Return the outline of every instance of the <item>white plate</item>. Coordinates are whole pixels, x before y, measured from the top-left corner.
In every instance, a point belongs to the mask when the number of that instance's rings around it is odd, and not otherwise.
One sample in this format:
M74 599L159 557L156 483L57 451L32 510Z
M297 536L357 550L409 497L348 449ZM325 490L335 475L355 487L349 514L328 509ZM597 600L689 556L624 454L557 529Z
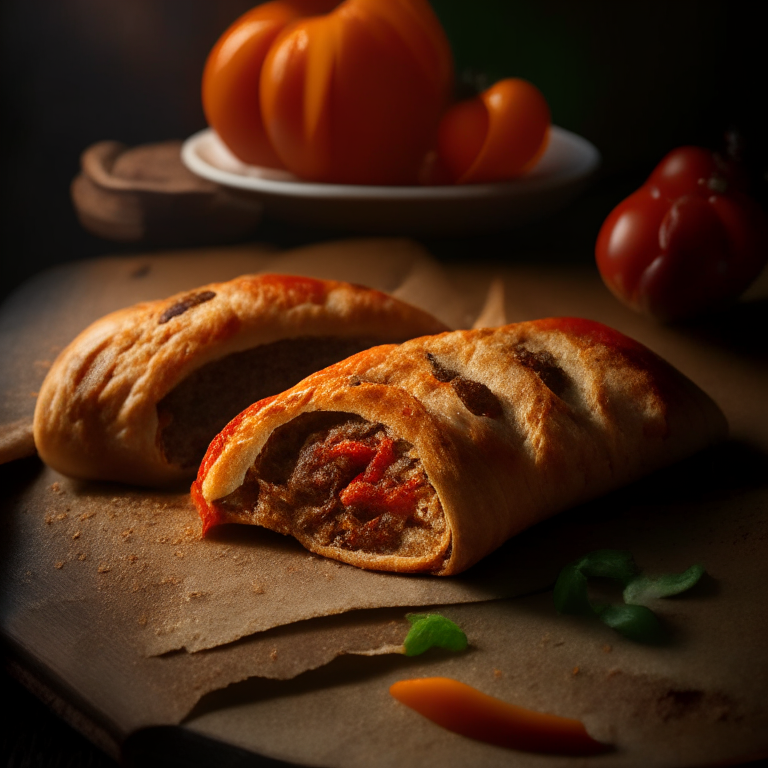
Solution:
M554 212L575 197L600 164L600 154L590 141L553 125L549 145L540 162L526 175L504 183L422 187L345 185L304 182L289 173L243 164L232 155L212 129L203 130L187 139L182 148L182 160L193 173L222 185L253 193L263 201L268 216L297 224L370 233L441 235L480 233L512 227Z

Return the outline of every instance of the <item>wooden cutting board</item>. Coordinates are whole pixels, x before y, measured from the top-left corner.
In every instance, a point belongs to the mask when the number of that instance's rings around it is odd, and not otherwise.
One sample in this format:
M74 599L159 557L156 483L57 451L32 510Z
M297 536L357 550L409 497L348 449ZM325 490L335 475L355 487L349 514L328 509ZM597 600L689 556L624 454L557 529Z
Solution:
M563 515L515 539L462 581L371 576L384 584L375 600L338 602L333 612L256 630L242 614L259 614L259 600L273 601L265 614L286 613L316 594L349 594L359 573L315 558L272 534L238 530L201 543L195 516L184 495L160 496L118 486L72 484L30 458L0 467L6 490L3 500L0 619L11 662L30 686L43 687L58 700L66 716L110 753L140 765L188 747L224 765L255 753L305 765L345 766L577 765L577 760L509 752L448 734L395 702L386 691L394 680L439 674L455 677L511 702L584 720L592 734L615 745L616 751L599 759L600 766L701 765L768 751L768 659L762 647L768 634L768 608L763 597L768 535L768 355L759 331L768 320L768 275L742 304L724 316L681 328L665 328L625 310L606 292L593 269L468 264L439 268L405 240L328 248L311 261L283 262L310 274L369 282L451 315L453 325L468 325L480 310L492 277L502 278L509 321L571 314L604 321L653 348L717 399L732 425L728 442L635 485ZM34 407L34 393L56 351L92 319L118 306L270 267L276 254L266 246L83 262L39 276L8 301L0 318L0 349L6 362L0 425L23 425ZM709 576L687 596L661 602L657 609L674 640L663 648L634 645L604 627L555 615L549 590L559 568L577 555L603 547L628 548L648 571L679 571L696 561L704 563ZM358 656L402 641L407 610L425 604L436 606L466 629L472 648L463 654L432 653L414 660L395 655ZM233 618L235 630L218 638L225 644L191 654L194 639L217 634L205 622L222 613ZM269 550L282 565L283 574L254 576L260 553Z

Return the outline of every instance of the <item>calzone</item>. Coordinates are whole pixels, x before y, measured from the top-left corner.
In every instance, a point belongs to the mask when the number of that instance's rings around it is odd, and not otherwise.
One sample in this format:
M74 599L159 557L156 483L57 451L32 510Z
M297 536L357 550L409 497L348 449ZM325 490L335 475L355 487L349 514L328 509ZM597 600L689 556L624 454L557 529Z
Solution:
M448 575L462 572L518 532L566 508L599 495L682 458L725 436L726 419L712 400L682 374L642 345L603 325L588 320L561 318L519 323L495 329L452 332L369 349L313 375L282 394L257 402L234 419L212 442L191 491L205 531L222 522L250 523L291 535L313 552L368 569Z
M165 486L193 479L210 440L241 410L263 397L288 389L309 374L371 346L448 330L443 324L425 312L378 291L348 283L268 274L245 276L112 313L89 326L59 355L39 391L34 420L34 441L41 459L60 472L78 478L118 481L145 486Z

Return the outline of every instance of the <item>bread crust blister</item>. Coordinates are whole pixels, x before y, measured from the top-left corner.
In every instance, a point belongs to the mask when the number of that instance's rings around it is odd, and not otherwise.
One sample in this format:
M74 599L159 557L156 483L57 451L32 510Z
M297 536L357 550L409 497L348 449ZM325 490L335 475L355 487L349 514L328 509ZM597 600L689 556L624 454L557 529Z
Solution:
M429 314L375 290L342 282L281 275L247 275L228 282L211 284L158 301L148 302L115 312L90 325L62 352L50 370L39 393L34 420L34 441L41 459L63 474L82 479L109 480L154 487L171 486L193 478L209 440L248 403L294 384L309 373L368 346L448 330ZM229 396L236 377L245 401L229 413L209 435L203 425L210 402ZM208 393L187 392L179 386L190 380L210 389ZM199 455L184 450L184 441L195 431ZM178 409L185 409L185 427L173 434L181 418ZM257 381L267 368L273 384ZM217 373L223 360L230 366Z
M234 420L211 444L192 490L205 529L222 522L250 522L293 533L309 550L365 568L446 575L462 572L518 532L566 508L602 494L693 453L724 436L728 427L717 405L687 378L642 345L599 323L580 319L556 318L472 331L458 331L367 350L313 375L286 392L253 405ZM312 532L290 523L291 509L284 509L279 526L259 506L259 486L277 499L256 471L269 438L282 427L288 435L300 416L315 412L347 414L384 428L386 435L409 444L440 504L444 525L418 555L400 553L397 548L350 548L347 528L338 527L336 542L314 542ZM233 506L229 503L248 478L253 488L249 504ZM347 471L346 484L360 483L369 470L353 466ZM379 492L391 495L399 480L385 477L379 481ZM374 512L361 510L360 527L371 526ZM336 456L341 450L329 436L325 454Z

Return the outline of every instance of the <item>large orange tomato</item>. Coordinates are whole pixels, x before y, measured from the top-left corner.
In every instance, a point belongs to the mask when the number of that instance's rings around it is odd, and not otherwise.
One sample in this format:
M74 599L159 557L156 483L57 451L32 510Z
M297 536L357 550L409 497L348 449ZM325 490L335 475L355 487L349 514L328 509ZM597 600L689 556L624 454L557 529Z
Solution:
M439 119L449 100L454 75L449 43L427 0L279 0L257 7L242 17L226 32L210 54L203 77L203 103L207 119L231 151L246 163L286 168L304 179L328 182L371 184L414 184L424 156L435 141Z
M209 54L203 74L202 99L206 119L230 150L245 163L275 168L284 166L272 148L264 130L259 99L259 83L263 62L274 40L289 23L312 11L319 12L332 8L337 2L326 0L323 8L318 7L319 3L279 1L259 5L237 19L221 37Z

